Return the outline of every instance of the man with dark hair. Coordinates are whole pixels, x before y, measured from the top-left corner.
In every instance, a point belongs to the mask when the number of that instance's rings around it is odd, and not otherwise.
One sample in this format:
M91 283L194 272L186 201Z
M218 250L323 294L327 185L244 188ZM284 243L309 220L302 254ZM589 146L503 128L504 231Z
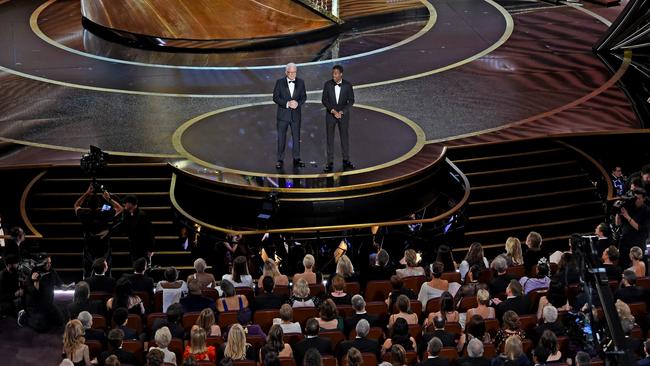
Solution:
M273 278L269 276L265 276L262 281L263 285L263 293L256 296L254 300L254 306L255 310L279 309L282 304L287 300L285 296L278 294L273 293L273 291L275 286Z
M201 286L197 279L191 279L188 285L189 294L185 297L180 299L180 303L183 307L184 312L199 312L206 308L209 308L216 312L215 303L213 299L206 297L202 295Z
M332 70L332 79L328 80L324 85L322 95L322 103L325 107L326 113L327 156L327 162L324 171L329 172L333 171L335 127L338 126L340 135L343 164L343 170L349 170L355 168L350 160L349 145L349 138L348 134L350 119L350 110L355 101L352 83L343 79L343 67L339 65L335 65Z
M362 271L362 278L361 280L363 285L370 281L376 281L389 280L392 274L395 273L395 269L390 260L390 255L386 250L382 249L375 255L370 255L372 263L368 267L365 272L365 275Z
M506 300L502 301L496 298L492 301L497 304L496 311L497 319L502 319L503 314L508 311L511 310L521 315L527 314L531 313L530 302L523 292L523 288L519 282L515 279L512 279L506 290Z
M289 127L291 128L292 138L292 151L294 168L304 167L305 165L300 158L301 109L307 99L305 84L303 80L297 77L297 66L293 63L288 63L285 68L285 76L277 80L273 92L273 100L277 107L277 111L276 116L278 141L277 146L277 158L276 169L282 170L286 143L286 134Z
M421 344L426 345L434 337L439 339L442 343L444 347L456 347L456 336L452 333L445 331L446 318L441 316L437 316L433 318L434 332L425 332L422 337L423 343Z
M621 267L618 265L619 255L619 250L615 246L611 245L607 249L603 251L601 258L603 262L603 266L606 272L608 279L617 281L621 279L622 273Z
M104 257L96 258L93 264L92 269L93 273L92 276L86 278L85 281L89 284L90 291L95 292L102 292L113 293L115 286L116 280L111 277L106 275L108 268L108 263Z
M129 195L124 198L124 210L122 214L121 229L127 234L130 250L131 258L131 262L135 262L138 259L144 257L149 262L154 250L154 242L155 242L152 224L145 212L139 208L139 202L136 196Z
M633 270L627 269L623 273L621 284L619 289L617 289L614 295L615 299L619 299L627 304L635 303L640 302L646 302L646 294L644 289L640 288L636 285L637 276Z
M541 366L546 365L548 359L550 355L550 350L540 345L538 345L533 351L533 360L534 366Z
M124 339L133 340L137 340L138 336L136 330L133 329L127 326L128 318L128 309L121 307L123 308L118 308L114 310L113 315L113 321L115 324L117 329L121 329L124 334Z
M341 358L346 355L350 348L355 348L363 353L374 353L379 361L380 359L380 346L378 341L368 338L370 327L370 323L364 319L360 319L355 326L356 336L353 340L344 341L340 343L338 355Z
M637 362L637 366L650 366L650 339L649 339L644 342L644 346L643 346L645 357ZM590 364L586 364L587 366Z
M99 357L99 366L104 365L105 360L111 355L115 355L119 359L120 363L125 364L139 365L133 353L126 351L122 349L122 345L124 338L124 332L120 329L112 329L108 334L108 343L111 350L102 352Z
M154 287L155 287L153 279L146 274L148 266L146 258L142 257L134 261L134 273L128 276L132 284L133 291L138 292L145 292L149 293L149 298L151 301L154 297ZM145 304L146 306L151 305L149 304Z
M591 356L587 353L582 351L578 351L575 358L576 364L576 366L590 366L591 364Z
M0 274L0 316L15 316L17 312L16 302L22 295L22 291L19 286L19 280L17 268L18 268L18 257L13 254L4 258L5 267Z
M625 178L622 171L622 167L619 165L617 165L612 168L611 175L612 183L615 190L616 196L620 197L624 196L627 190L627 186L625 182Z
M436 337L434 337L428 342L427 347L428 357L417 366L449 366L449 360L445 358L441 358L439 355L443 347L442 341Z
M50 256L46 255L42 260L41 265L33 269L31 280L26 285L24 296L25 309L19 312L17 321L20 326L26 325L32 328L38 332L46 332L55 327L60 326L63 322L63 317L59 309L54 303L54 292L55 288L63 286L63 282L56 272L52 267L52 261Z
M317 319L311 318L307 320L304 331L305 335L304 339L295 344L293 351L295 360L297 365L301 366L306 352L311 348L314 348L322 354L332 354L332 345L330 340L326 338L322 338L318 336L320 326Z
M620 214L615 215L615 224L621 227L621 237L619 243L619 251L623 253L620 259L619 265L623 268L627 268L630 264L630 260L628 254L630 249L634 246L645 247L646 240L648 239L648 228L650 224L650 207L646 204L647 194L645 190L641 188L637 188L632 191L634 199L632 204L626 204L620 210Z
M183 308L180 303L176 303L169 306L166 313L167 317L166 319L159 318L155 319L150 333L155 334L158 329L164 326L168 327L172 335L172 338L184 339L185 335L185 331L181 323L183 315Z
M602 253L605 250L610 246L612 241L610 237L609 238L610 233L609 226L605 223L601 223L595 228L595 233L598 238L596 245L596 249L598 253Z

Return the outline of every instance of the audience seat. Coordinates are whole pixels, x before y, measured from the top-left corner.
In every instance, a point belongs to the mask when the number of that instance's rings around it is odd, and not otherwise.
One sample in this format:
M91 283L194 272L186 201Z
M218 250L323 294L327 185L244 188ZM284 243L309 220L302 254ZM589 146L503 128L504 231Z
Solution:
M105 317L101 315L96 314L92 314L92 319L93 323L92 328L95 329L99 329L105 331L107 327L107 322Z
M493 339L500 328L500 324L498 320L496 319L485 319L485 322L486 330L490 335Z
M355 314L355 310L353 309L351 305L337 305L337 309L339 314L339 316L343 317L344 319L350 317Z
M438 312L440 309L440 297L429 299L426 305L425 311L424 311L426 316L427 316L432 313Z
M463 331L460 323L456 322L447 322L444 327L445 331L455 334L457 338L461 335Z
M528 314L526 315L519 315L520 322L521 324L521 328L528 334L532 334L533 330L537 324L538 320L536 314Z
M381 346L384 337L384 333L382 328L380 327L371 327L368 334L367 338L375 340L377 340L380 344ZM352 329L348 338L349 340L353 340L357 337L356 329Z
M209 360L199 360L201 361L196 361L196 365L199 366L215 366L216 364L216 359L215 361ZM241 361L235 361L238 362L243 362ZM237 364L235 363L234 363L232 364Z
M548 292L548 288L543 288L545 289L540 289L534 290L530 292L526 295L528 298L531 305L531 307L532 311L536 312L539 305L539 300L540 302L541 297L546 296Z
M162 312L163 302L163 298L162 291L156 291L154 295L154 312Z
M233 362L233 365L236 366L257 366L257 362L249 360L237 360ZM213 363L214 365L214 362Z
M264 336L258 335L254 335L256 336L247 336L246 338L246 342L252 345L254 349L258 352L260 348L266 344L266 339Z
M388 308L385 302L383 301L375 301L371 302L367 302L366 305L366 311L370 314L378 316L381 318L386 318L388 314Z
M450 282L454 282L461 283L461 276L459 272L454 271L452 272L443 272L441 276L441 279L446 280Z
M185 330L186 334L190 334L192 326L196 324L197 320L200 315L200 312L188 312L183 314L182 319L182 325Z
M122 349L134 353L136 359L140 364L144 364L144 355L143 344L141 341L131 340L124 340L122 344Z
M206 340L206 346L214 346L216 350L217 349L218 349L221 344L225 343L225 341L222 336L219 336L215 337L207 337Z
M330 355L323 355L321 356L322 362L322 366L337 366L337 360L334 356Z
M458 308L459 313L463 313L470 309L474 308L478 306L478 301L476 297L477 296L465 296L461 301Z
M646 289L650 289L650 277L639 277L641 278L637 278L636 283L637 286Z
M408 325L409 331L409 335L414 338L418 343L421 338L422 334L422 329L421 325L417 324L410 324Z
M278 286L274 287L273 291L271 291L275 294L281 295L287 297L287 299L290 295L290 288L287 284L287 286L281 285L283 286Z
M338 346L341 342L345 340L345 335L340 331L326 330L328 331L320 331L318 335L320 336L318 337L328 338L331 342L333 351L334 350L336 350Z
M253 289L249 287L237 287L235 290L236 294L243 295L247 298L250 307L252 305L255 297Z
M484 357L488 358L492 358L496 357L497 354L495 345L492 343L485 343L484 346Z
M446 359L448 359L452 364L458 357L458 353L455 347L443 347L439 355L439 357Z
M359 282L346 282L345 287L345 292L351 294L352 296L356 294L361 294L361 286Z
M533 342L529 339L524 339L522 342L522 344L523 350L526 355L530 355L534 347L534 346Z
M404 286L412 290L417 294L419 293L421 285L425 282L426 282L426 280L424 276L408 276L410 277L406 277L402 278L402 279Z
M287 344L293 345L304 339L304 335L301 333L285 333L283 338L284 342L285 343L289 343Z
M280 318L279 310L258 310L254 312L253 319L253 323L259 325L265 333L268 333L270 329L273 324L273 318Z
M220 298L217 290L212 288L207 288L209 289L202 289L202 295L206 297L208 297L214 300L215 302Z
M314 307L300 307L296 308L293 308L293 318L295 322L299 322L304 330L306 321L310 318L314 318L319 316L319 310Z
M561 351L563 355L567 355L569 350L569 337L567 336L558 336L557 339L558 345L558 349Z
M113 294L108 292L92 291L91 290L89 300L98 300L102 302L105 305L108 300L113 297Z
M526 274L525 267L522 265L517 265L519 266L515 266L509 267L507 268L506 273L513 275L516 279L520 279L520 278L525 276Z
M280 365L283 366L297 366L293 357L281 357L279 358L280 362Z
M127 323L127 327L128 327L135 330L140 335L143 331L142 319L140 315L133 314L129 314L128 316ZM114 327L117 326L116 325L114 321L111 322L113 328Z
M390 281L369 281L366 286L365 291L364 298L366 302L383 301L388 298L389 295L392 290L392 286Z
M229 312L225 312L219 313L218 320L218 324L221 328L223 333L230 325L237 323L238 323L238 317L239 311L227 311Z
M317 297L321 297L321 298L325 296L326 292L325 286L321 283L316 283L318 284L311 284L309 285L310 291L310 295L313 296Z
M91 360L95 358L100 357L99 356L103 350L103 347L100 341L94 340L86 340L85 344L88 346L89 350L89 356Z
M629 303L628 305L630 308L631 312L634 316L637 323L642 322L646 315L646 303L641 302L639 303Z
M494 274L493 270L489 269L485 270L483 270L479 272L479 277L478 282L482 284L489 284L494 276Z
M417 364L418 362L418 356L416 351L412 350L408 351L406 351L406 364L412 366ZM382 357L382 361L389 362L390 362L391 354L390 352L385 352Z
M618 289L619 285L619 280L611 280L607 281L609 282L610 289L612 292L613 293Z
M151 331L153 327L153 325L156 319L167 319L167 317L166 313L158 312L154 313L151 313L147 315L146 322L147 332L150 333L152 339L153 338L153 334L151 334Z

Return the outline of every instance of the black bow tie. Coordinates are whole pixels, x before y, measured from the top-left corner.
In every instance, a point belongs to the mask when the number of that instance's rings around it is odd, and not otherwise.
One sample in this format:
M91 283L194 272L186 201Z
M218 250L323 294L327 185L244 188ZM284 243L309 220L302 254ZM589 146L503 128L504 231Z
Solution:
M289 80L288 83L295 83L295 81Z
M335 83L335 86L337 86L341 87L342 85L342 83Z

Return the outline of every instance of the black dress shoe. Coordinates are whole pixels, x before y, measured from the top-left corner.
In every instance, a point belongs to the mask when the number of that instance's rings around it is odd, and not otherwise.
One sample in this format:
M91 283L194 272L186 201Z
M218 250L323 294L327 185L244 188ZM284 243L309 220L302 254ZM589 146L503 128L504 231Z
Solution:
M282 169L283 167L283 162L282 160L278 160L275 167L277 168L275 169Z
M293 161L293 165L296 167L305 167L305 163L300 159L294 159Z
M333 171L333 163L328 163L325 165L324 172L328 173Z
M355 167L351 161L347 160L343 160L343 168L346 169L351 169L349 170L355 169Z

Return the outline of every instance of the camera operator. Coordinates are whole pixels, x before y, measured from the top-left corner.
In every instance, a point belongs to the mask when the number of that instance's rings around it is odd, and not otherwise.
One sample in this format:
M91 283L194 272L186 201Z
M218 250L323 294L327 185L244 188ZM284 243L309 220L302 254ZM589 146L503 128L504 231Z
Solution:
M25 309L20 311L18 317L18 323L21 327L26 325L32 328L38 332L46 332L55 327L63 324L63 317L61 311L54 305L54 291L55 287L62 287L63 283L61 279L52 267L52 261L50 255L45 255L44 259L33 270L30 278L25 285L24 301L25 305Z
M91 269L94 260L101 257L106 258L107 263L111 263L110 229L112 220L116 217L121 214L123 209L119 202L112 198L109 192L105 190L102 192L101 199L95 192L95 185L91 184L83 195L75 202L74 207L75 213L77 217L82 224L84 238L83 259L84 278L88 277L92 274ZM85 203L87 207L82 207Z
M30 250L25 241L25 234L22 228L18 227L14 227L9 230L9 238L5 240L5 245L4 250L3 257L6 257L10 255L13 255L17 257L19 261L30 257Z
M149 264L154 251L154 235L151 221L143 210L139 208L137 196L129 195L124 198L124 208L121 219L121 229L127 234L130 246L131 254L131 262L133 263L138 259L144 257Z
M0 316L4 317L7 316L15 316L17 312L16 302L22 295L22 291L19 286L18 262L18 257L12 254L4 258L5 265L5 269L0 272Z
M615 205L619 203L620 211L615 218L615 222L621 229L621 236L619 244L619 250L621 254L619 265L624 269L630 266L629 251L633 246L645 247L645 244L648 237L648 229L650 217L650 208L647 204L647 194L645 190L640 188L635 188L632 192L629 199L625 201L617 201Z

